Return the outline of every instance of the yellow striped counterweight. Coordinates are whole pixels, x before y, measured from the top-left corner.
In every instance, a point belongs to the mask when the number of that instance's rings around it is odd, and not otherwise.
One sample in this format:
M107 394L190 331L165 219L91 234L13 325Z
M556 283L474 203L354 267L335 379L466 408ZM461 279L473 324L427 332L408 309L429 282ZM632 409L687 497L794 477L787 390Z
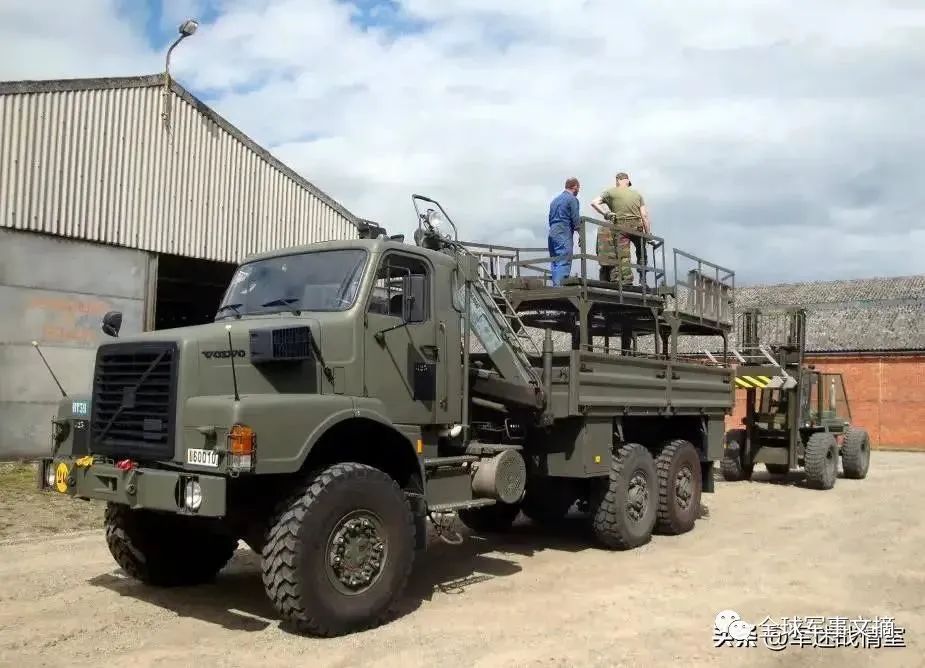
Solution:
M760 389L765 387L773 380L769 377L764 375L757 375L755 376L747 375L737 376L735 380L737 386L744 389Z

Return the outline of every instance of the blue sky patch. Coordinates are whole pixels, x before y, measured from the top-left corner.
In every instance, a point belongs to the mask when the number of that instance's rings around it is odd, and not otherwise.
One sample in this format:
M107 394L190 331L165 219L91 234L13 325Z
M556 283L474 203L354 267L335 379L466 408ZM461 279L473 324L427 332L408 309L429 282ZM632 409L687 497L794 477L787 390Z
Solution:
M379 31L390 37L396 37L425 31L430 24L422 20L417 19L407 14L396 0L338 0L343 4L349 5L351 9L351 23L364 31Z

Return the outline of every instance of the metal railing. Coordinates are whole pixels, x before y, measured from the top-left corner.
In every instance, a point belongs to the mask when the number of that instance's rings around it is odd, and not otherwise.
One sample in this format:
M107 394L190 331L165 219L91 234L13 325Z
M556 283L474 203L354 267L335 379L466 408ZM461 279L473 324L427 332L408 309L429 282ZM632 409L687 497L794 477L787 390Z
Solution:
M579 261L579 274L568 278L577 278L581 287L588 287L588 281L601 282L589 274L589 261L599 264L606 256L587 252L589 226L610 228L615 238L622 235L628 238L632 247L634 239L639 239L646 250L646 262L640 262L638 256L635 261L627 264L638 278L640 272L645 279L633 293L648 297L661 296L665 287L666 276L663 238L642 232L625 225L620 225L588 217L581 216L578 230L578 252L566 257L569 262ZM522 248L493 244L464 242L463 245L478 257L492 275L499 278L534 279L546 288L551 286L551 265L558 257L550 256L548 248ZM618 292L624 292L624 286L618 281L606 281ZM654 276L652 287L648 283L648 276Z
M732 326L735 321L735 303L734 299L735 275L734 271L708 261L679 249L673 249L673 264L674 280L670 310L677 314L692 318L702 325L722 324ZM690 268L684 273L684 264ZM687 279L681 279L682 273Z

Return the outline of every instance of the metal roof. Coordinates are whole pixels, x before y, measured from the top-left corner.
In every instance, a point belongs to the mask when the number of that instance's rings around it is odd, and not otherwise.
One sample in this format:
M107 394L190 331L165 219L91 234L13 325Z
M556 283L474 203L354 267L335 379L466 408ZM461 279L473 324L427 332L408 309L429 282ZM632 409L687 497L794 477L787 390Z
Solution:
M809 353L826 354L869 353L883 352L890 353L925 351L925 275L825 281L813 281L750 286L737 288L735 296L737 313L747 308L758 308L762 313L775 314L794 307L806 309L807 314L806 346ZM682 337L679 341L680 352L696 353L706 349L717 351L717 340L698 337ZM736 331L730 337L730 346L736 341Z
M0 227L9 227L169 253L235 262L244 256L277 247L354 236L361 221L338 202L268 152L174 80L169 80L172 114L170 136L163 130L161 116L165 74L132 77L0 82L0 214Z

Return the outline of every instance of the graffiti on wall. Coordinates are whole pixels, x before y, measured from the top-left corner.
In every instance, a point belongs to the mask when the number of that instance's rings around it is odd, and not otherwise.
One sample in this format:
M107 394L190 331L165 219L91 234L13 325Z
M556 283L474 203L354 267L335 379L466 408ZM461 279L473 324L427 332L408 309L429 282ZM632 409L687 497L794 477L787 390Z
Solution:
M31 314L37 316L41 326L40 336L42 341L56 343L95 345L100 337L100 320L106 312L116 309L108 302L97 297L74 296L41 296L31 298L26 306L27 317Z

